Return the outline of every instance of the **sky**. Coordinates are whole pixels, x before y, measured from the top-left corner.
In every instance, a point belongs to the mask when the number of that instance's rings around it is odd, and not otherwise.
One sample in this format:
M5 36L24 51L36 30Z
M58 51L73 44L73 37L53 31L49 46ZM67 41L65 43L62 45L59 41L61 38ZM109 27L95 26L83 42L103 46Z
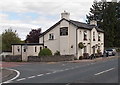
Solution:
M43 33L46 29L48 29L49 28L61 19L61 13L65 11L64 10L70 13L70 19L75 20L82 22L85 22L86 20L86 14L88 14L92 5L94 0L0 0L0 34L3 34L1 33L5 31L3 30L10 28L14 30L12 31L17 31L19 37L23 40L24 40L29 33L31 29L36 29L41 28Z

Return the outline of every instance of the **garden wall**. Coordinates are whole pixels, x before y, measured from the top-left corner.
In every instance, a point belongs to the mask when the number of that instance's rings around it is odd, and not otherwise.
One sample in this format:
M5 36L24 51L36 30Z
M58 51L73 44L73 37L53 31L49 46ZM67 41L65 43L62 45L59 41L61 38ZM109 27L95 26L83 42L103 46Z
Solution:
M74 60L74 56L72 55L64 55L58 56L54 55L56 56L28 56L28 61L31 62L52 62L65 61L70 61Z
M21 55L8 55L4 56L6 57L2 56L2 61L15 62L22 61L22 59Z

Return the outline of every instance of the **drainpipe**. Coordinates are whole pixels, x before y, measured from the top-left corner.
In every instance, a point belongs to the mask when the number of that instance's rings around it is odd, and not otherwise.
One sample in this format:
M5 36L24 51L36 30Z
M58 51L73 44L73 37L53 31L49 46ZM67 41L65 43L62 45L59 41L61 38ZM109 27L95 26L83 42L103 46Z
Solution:
M78 48L77 50L78 47L78 43L77 45L78 41L78 34L77 36L78 32L77 34L78 27L76 30L76 57L78 53Z
M21 46L21 58L22 56L22 44Z
M43 36L43 49L44 47L44 34Z
M13 56L14 54L14 44L13 46Z

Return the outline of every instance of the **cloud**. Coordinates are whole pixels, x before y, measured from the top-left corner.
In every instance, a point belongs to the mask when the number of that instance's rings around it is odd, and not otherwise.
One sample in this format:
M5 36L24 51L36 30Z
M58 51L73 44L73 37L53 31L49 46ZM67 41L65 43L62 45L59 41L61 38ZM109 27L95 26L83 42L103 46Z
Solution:
M29 32L31 28L36 28L34 29L41 28L42 28L42 31L44 31L50 27L58 21L60 20L60 13L64 11L65 9L68 12L70 12L70 19L77 20L83 22L85 22L86 16L86 14L88 14L90 8L93 2L93 0L1 0L0 5L0 11L1 9L0 16L0 25L2 25L2 28L0 28L1 29L3 29L0 33L6 28L12 25L13 29L17 30L18 33L22 39L25 39L25 34L26 36ZM13 15L9 14L11 13L15 15ZM4 26L6 27L3 27Z

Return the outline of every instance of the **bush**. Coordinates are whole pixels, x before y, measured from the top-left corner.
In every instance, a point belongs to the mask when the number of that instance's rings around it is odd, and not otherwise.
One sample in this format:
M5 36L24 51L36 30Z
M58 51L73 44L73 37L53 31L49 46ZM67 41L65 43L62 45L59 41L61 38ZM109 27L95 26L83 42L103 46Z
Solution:
M56 55L60 55L60 52L58 50L53 54Z
M120 52L120 48L117 48L116 51L119 52Z
M90 60L91 59L95 58L95 54L91 54L90 56Z
M47 56L52 55L52 51L51 50L47 48L43 48L42 51L41 49L38 55L39 56Z
M102 52L98 52L100 53L96 53L95 56L98 57L102 57Z
M83 49L84 47L84 45L81 41L78 45L80 49Z
M83 53L83 57L86 59L89 59L89 53Z
M82 60L83 58L83 56L81 56L80 55L79 60Z
M74 60L78 60L77 57L74 57Z

